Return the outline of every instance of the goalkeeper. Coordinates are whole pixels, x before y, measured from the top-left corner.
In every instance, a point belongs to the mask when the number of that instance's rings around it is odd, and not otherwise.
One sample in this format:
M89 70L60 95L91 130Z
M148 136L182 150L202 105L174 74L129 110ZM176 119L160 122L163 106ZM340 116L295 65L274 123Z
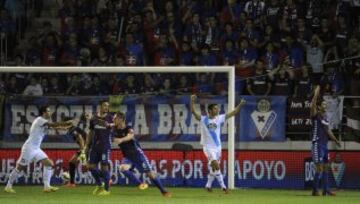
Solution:
M79 150L73 155L69 161L69 171L70 179L66 186L69 187L74 187L76 186L74 181L75 179L75 173L78 162L84 164L86 163L85 144L86 137L86 133L85 129L89 127L89 123L90 119L89 115L85 114L81 114L80 120L73 120L73 125L69 130L67 134L73 137L73 138L79 146ZM79 128L82 126L84 128Z

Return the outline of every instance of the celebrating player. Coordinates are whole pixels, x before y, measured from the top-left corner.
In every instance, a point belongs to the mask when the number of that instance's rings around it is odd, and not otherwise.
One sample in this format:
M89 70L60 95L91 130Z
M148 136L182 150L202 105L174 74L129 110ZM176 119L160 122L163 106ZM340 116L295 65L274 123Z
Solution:
M79 146L79 150L73 155L69 161L69 171L70 179L68 184L67 182L67 187L75 187L75 181L74 183L76 166L79 160L83 165L86 161L85 147L86 133L84 130L82 130L88 128L89 128L89 122L90 118L89 114L82 114L79 121L76 121L75 125L74 125L70 128L69 129L68 134L71 135L76 142ZM80 129L81 124L83 127L83 129L81 127Z
M318 188L320 180L322 179L323 195L330 195L334 197L335 193L330 191L328 181L328 171L329 167L328 158L328 147L327 149L328 138L329 138L336 142L339 147L340 143L334 135L329 127L329 123L325 117L326 103L320 99L320 86L317 86L311 103L311 107L312 129L312 157L315 164L316 170L314 178L313 185L312 196L319 196Z
M37 162L40 161L44 167L43 170L43 174L44 192L53 192L59 189L50 185L50 181L53 173L53 169L54 165L53 161L49 159L45 152L40 148L43 139L49 128L58 129L66 129L72 127L72 121L60 122L49 122L51 115L50 108L47 106L42 106L39 111L40 115L34 120L30 128L30 132L28 138L22 147L20 156L15 167L10 174L7 184L4 191L8 193L16 193L12 187L15 180L20 176L22 176L22 171L26 170L27 166L33 161Z
M135 166L140 172L145 172L151 180L159 189L164 197L171 197L171 193L165 190L159 178L153 170L146 156L142 150L138 142L135 138L133 128L130 126L126 126L125 121L125 116L122 112L117 112L114 117L114 141L120 148L124 157L120 166L120 168L125 175L133 180L137 179L136 183L139 183L140 185L139 188L147 188L147 184L142 184L131 171L128 170Z
M219 114L219 109L218 105L214 104L209 104L207 110L208 108L208 116L203 116L195 111L195 105L196 95L191 95L191 111L195 118L200 121L201 125L201 144L203 145L203 149L204 153L207 158L210 171L208 175L208 180L205 187L207 191L212 192L212 188L211 190L213 180L216 178L224 192L228 194L228 190L225 184L220 169L221 149L222 151L220 138L221 130L221 125L229 118L239 113L240 109L246 102L243 98L233 111L226 114Z
M109 103L106 101L102 101L100 104L100 109L99 113L93 116L90 121L90 131L87 135L86 144L86 152L89 152L88 168L91 172L96 182L96 187L92 194L103 196L110 195L109 186L110 177L109 168L109 162L111 150L111 131L112 117L110 113L108 113L109 107ZM99 162L101 166L101 170L99 170L97 166Z

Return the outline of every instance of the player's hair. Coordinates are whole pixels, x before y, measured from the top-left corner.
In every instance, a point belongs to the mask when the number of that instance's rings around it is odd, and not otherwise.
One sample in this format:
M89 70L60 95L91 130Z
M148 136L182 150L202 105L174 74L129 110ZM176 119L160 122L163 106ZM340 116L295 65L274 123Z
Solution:
M44 113L48 110L46 109L50 107L48 105L44 105L40 107L39 110L39 114L40 116L44 114Z
M326 101L322 99L318 99L316 102L317 109L318 108L320 108L323 102L324 102Z
M102 100L98 103L101 105L104 103L108 102L108 100Z
M216 106L218 105L216 104L209 104L207 110L208 108L208 111L212 109Z
M121 117L119 118L125 119L125 114L122 112L119 111L115 113L116 118L117 117Z

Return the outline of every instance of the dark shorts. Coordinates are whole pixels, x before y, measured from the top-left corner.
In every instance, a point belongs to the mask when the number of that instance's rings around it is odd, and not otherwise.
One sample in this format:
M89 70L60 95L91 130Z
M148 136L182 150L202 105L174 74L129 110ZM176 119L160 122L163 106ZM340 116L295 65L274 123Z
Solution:
M320 163L328 163L329 159L328 150L326 146L317 144L318 143L313 143L312 146L312 157L313 161L315 164Z
M111 150L109 149L105 149L101 150L97 149L90 149L88 157L88 163L93 164L98 164L100 161L103 164L107 164L109 163Z
M153 170L148 159L142 150L137 151L137 152L130 156L124 157L121 162L121 164L126 164L131 165L131 168L135 168L139 170L141 173L145 172L145 173L149 172Z

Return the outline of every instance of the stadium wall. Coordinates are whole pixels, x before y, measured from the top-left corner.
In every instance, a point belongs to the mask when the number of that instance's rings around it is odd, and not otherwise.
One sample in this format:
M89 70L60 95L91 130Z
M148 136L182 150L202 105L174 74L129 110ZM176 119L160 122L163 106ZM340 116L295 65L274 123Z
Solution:
M314 168L309 151L236 151L235 156L235 181L236 187L265 188L286 188L301 189L311 186ZM208 170L206 159L201 150L195 150L186 152L182 151L166 150L145 150L153 166L167 186L175 186L204 187ZM360 188L360 177L357 176L360 171L360 151L331 151L330 156L331 165L330 182L331 186L335 188ZM51 182L58 184L62 183L60 176L62 172L68 169L67 162L76 150L52 150L45 150L49 157L53 159L56 165L55 172ZM5 183L9 175L10 171L14 168L16 161L20 153L20 149L10 149L6 150L0 150L0 183ZM24 178L20 178L17 182L20 184L42 184L42 173L40 164L30 164ZM122 155L118 150L114 150L112 154L111 161L112 176L114 183L122 185L130 183L121 173L118 167L122 159ZM77 172L76 183L81 184L93 184L94 180L84 167L79 165ZM223 151L224 157L221 166L222 170L226 175L227 159L227 152ZM136 171L137 175L150 182L145 176L140 174Z

